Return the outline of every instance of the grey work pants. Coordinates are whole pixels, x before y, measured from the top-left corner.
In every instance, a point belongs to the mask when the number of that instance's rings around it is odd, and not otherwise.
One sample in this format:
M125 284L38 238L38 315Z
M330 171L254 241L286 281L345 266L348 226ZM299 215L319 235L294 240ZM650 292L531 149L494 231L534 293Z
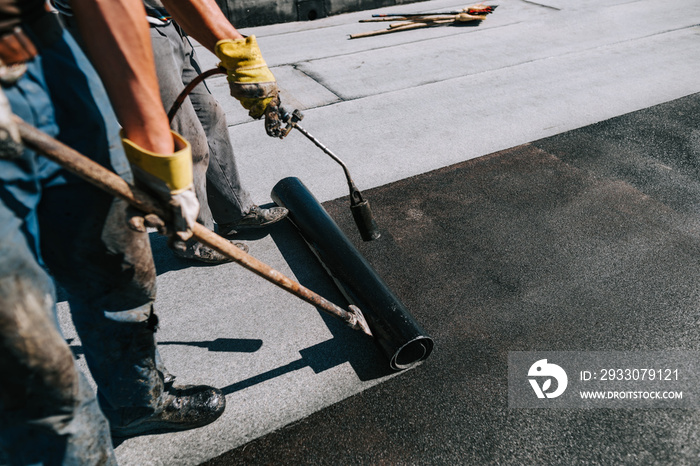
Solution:
M248 192L242 187L229 135L224 112L207 88L205 82L194 88L177 113L171 124L172 129L184 136L192 145L195 191L201 205L198 221L210 229L214 229L214 221L218 224L235 223L254 205ZM151 25L151 35L161 96L166 112L170 109L179 94L201 71L194 49L188 39L173 22L163 25Z
M59 331L54 315L53 284L44 270L39 266L22 230L21 220L0 199L0 378L0 451L0 464L4 458L12 465L36 464L117 465L112 449L108 425L98 406L93 392L82 373L77 369L71 352Z

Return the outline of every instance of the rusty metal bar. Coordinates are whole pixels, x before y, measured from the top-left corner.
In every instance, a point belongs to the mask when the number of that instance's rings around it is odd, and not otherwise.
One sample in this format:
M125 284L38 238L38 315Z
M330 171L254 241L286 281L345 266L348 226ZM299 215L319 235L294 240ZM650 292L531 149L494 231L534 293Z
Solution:
M169 215L158 202L142 191L130 185L119 176L32 126L15 116L14 119L18 127L24 144L28 147L43 155L92 184L116 197L123 199L136 208L146 213L153 213L166 220ZM350 306L350 311L345 310L241 250L228 241L200 224L194 224L193 235L197 240L231 258L240 265L261 277L307 302L342 320L351 328L373 336L360 309L355 306Z

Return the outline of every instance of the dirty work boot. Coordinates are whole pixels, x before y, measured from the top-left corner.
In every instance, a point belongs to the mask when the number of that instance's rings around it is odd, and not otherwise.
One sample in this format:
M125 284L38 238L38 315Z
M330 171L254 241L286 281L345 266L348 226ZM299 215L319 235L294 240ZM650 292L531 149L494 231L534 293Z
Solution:
M240 230L251 228L255 228L264 227L277 222L285 218L288 214L288 209L281 207L261 208L255 204L240 220L236 222L219 225L219 231L221 235L226 236L234 235Z
M145 417L138 418L123 425L110 424L112 437L121 439L144 435L158 434L188 430L206 425L211 423L221 416L225 408L225 397L219 389L204 385L187 385L183 386L166 386L161 398L162 404L159 410L155 413Z
M188 244L184 251L173 249L173 253L178 257L185 259L195 260L214 265L232 262L232 259L209 247L195 241L193 244ZM235 246L247 253L249 249L247 245L243 243L230 241Z

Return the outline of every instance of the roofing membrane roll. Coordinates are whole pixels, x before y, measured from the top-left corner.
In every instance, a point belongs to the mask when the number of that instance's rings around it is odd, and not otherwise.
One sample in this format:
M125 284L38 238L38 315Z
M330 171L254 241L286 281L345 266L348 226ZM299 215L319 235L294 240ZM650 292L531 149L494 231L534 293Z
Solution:
M282 180L276 184L272 191L272 199L279 205L289 209L289 218L305 241L350 303L359 307L368 323L376 341L389 359L391 368L395 370L407 369L426 359L432 351L434 343L374 269L350 241L313 195L298 178L290 177Z

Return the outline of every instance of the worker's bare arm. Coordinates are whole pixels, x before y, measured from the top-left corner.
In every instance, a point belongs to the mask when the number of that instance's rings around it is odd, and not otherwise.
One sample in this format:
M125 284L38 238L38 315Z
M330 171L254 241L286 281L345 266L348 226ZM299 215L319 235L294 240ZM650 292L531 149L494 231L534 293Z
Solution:
M170 132L169 123L161 102L145 10L141 0L71 0L78 28L85 39L87 51L104 84L120 123L129 139L143 148L157 153L168 154L173 153L173 139Z
M244 38L228 20L214 0L162 0L165 7L182 28L202 45L214 53L217 41L227 39L239 39Z

